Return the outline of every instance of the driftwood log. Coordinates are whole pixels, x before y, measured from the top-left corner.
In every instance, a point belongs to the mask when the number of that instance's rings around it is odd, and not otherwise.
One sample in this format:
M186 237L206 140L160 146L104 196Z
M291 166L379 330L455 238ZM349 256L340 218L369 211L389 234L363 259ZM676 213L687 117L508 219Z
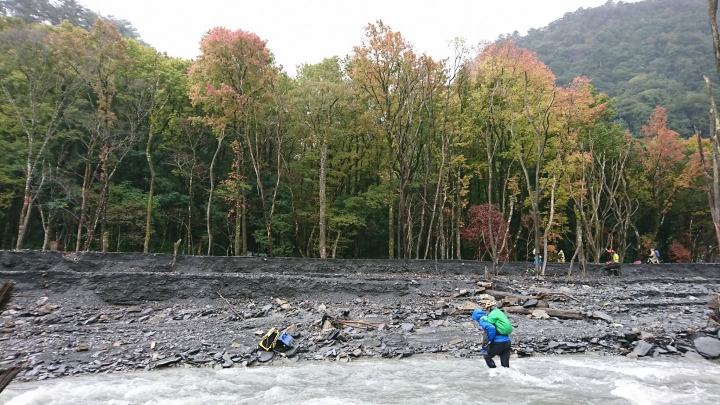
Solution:
M5 370L0 370L0 394L4 390L6 386L10 383L21 370L19 367L15 367Z
M537 299L539 300L551 295L562 295L567 297L577 302L581 302L580 300L565 293L561 292L548 292L542 293L536 296L523 296L507 292L492 290L487 290L487 289L482 292L492 296L497 300L501 300L504 298L509 297L516 298L526 300L533 299Z
M537 310L545 311L549 316L556 317L562 319L575 319L580 320L584 319L582 312L573 310L566 310L546 308L541 308ZM502 308L502 310L509 313L518 314L531 314L536 309L530 308L525 308L521 306L511 306Z
M2 311L10 300L12 292L14 288L15 284L14 282L5 282L0 289L0 311Z

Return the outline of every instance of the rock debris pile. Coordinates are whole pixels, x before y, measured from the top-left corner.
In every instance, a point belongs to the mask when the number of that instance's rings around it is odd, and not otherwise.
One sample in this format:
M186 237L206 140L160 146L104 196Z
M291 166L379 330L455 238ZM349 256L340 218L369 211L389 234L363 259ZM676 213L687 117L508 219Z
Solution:
M187 267L181 272L157 271L159 265L149 271L135 265L124 268L115 258L105 258L114 270L66 268L71 259L34 252L1 252L0 283L9 279L17 283L12 297L0 315L0 369L21 366L17 380L39 380L77 374L148 370L166 367L247 367L303 361L352 361L368 358L403 358L419 354L463 358L480 356L480 332L469 313L487 300L501 301L515 329L512 339L515 356L584 353L632 357L684 356L715 361L720 357L720 326L714 319L713 301L720 293L720 268L712 267L676 272L670 266L617 277L603 276L599 269L583 278L551 274L542 279L524 276L525 272L508 267L490 281L485 279L475 263L444 262L445 268L466 267L462 272L432 268L431 264L385 261L381 272L373 261L335 262L333 270L322 270L327 262L318 261L314 272L312 261L267 259L272 267L262 269L259 261L252 262L252 271L210 271ZM273 326L293 336L292 346L266 351L258 347L259 340ZM164 261L167 257L158 256L151 260ZM394 264L398 270L386 271Z

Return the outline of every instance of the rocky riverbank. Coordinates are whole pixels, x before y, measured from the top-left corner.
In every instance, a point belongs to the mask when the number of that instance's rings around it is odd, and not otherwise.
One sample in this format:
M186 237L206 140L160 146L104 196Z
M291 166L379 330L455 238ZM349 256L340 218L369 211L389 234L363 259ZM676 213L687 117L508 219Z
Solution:
M9 280L16 283L12 299L0 316L0 369L16 365L23 368L16 380L43 379L82 373L118 372L174 366L240 367L300 361L352 361L365 358L398 358L427 353L452 357L478 357L479 330L469 317L471 309L489 299L502 300L516 312L524 310L528 314L508 313L514 325L513 348L517 356L586 353L626 355L630 357L661 356L685 356L710 359L720 358L720 333L717 325L709 320L708 302L720 293L720 265L624 265L622 277L604 276L600 266L589 266L584 277L568 274L569 264L551 264L542 280L527 271L529 263L510 263L503 266L498 277L485 278L485 263L469 261L314 260L263 258L179 257L173 268L171 256L163 255L32 252L0 252L0 284ZM293 349L268 353L257 348L262 335L272 327L288 331L294 338Z

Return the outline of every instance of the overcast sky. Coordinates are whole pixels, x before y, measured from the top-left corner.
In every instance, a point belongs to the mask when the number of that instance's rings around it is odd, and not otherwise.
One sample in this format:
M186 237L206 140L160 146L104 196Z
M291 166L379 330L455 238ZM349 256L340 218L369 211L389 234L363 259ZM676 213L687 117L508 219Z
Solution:
M464 38L469 45L495 40L499 35L517 31L523 35L531 28L540 28L582 7L587 8L603 5L608 0L330 0L78 0L86 7L94 11L130 21L138 30L143 39L160 51L166 52L171 56L189 59L199 55L199 41L205 32L216 26L253 32L266 41L269 48L286 71L293 74L297 65L304 63L317 63L328 57L351 55L353 46L360 45L367 24L380 19L411 42L419 53L426 53L437 59L450 56L449 42L455 38Z

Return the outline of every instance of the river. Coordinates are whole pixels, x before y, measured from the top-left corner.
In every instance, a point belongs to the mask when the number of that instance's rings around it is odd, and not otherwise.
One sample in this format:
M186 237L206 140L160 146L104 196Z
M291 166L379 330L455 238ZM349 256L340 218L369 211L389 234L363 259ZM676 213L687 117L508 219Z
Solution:
M87 375L24 383L13 382L0 396L0 405L84 405L107 404L112 405L291 404L471 404L483 403L508 404L720 404L720 365L714 362L676 358L632 360L624 357L583 355L579 356L537 356L512 360L510 369L487 369L482 359L441 359L420 357L397 360L367 360L348 363L330 362L304 362L286 366L260 366L248 368L215 369L205 368L178 368L148 372Z

